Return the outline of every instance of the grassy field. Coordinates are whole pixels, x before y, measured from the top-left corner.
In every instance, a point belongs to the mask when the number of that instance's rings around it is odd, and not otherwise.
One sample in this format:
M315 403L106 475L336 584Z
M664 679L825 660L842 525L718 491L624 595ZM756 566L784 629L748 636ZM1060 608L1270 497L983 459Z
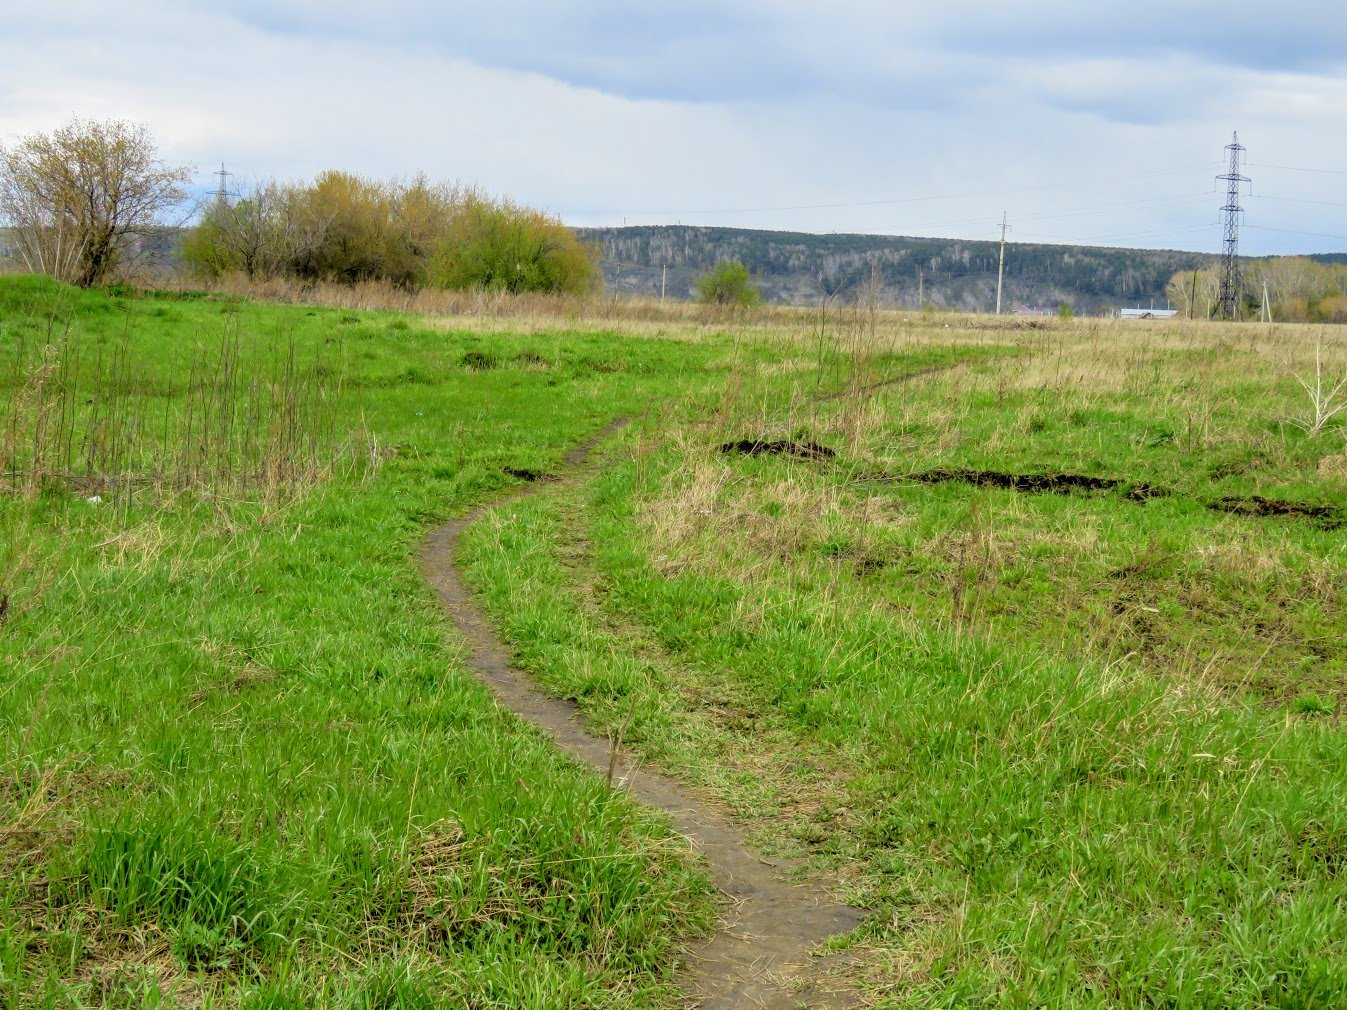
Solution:
M414 562L425 525L517 483L506 469L547 471L569 447L619 413L645 411L727 374L734 337L677 342L556 329L523 336L425 328L416 318L182 298L108 297L21 278L0 280L0 388L6 492L0 502L0 938L0 1006L651 1006L667 1001L671 945L708 925L714 910L704 876L662 824L554 754L539 736L501 713L457 661L456 646Z
M477 528L474 575L527 665L612 727L631 721L624 738L745 819L766 848L806 856L873 917L847 944L864 953L864 978L876 1006L1323 1007L1347 1005L1347 753L1340 714L1347 688L1344 428L1330 424L1313 435L1310 401L1291 373L1312 374L1315 343L1333 334L1295 329L1125 326L1083 322L1031 334L1023 354L837 400L803 402L776 382L777 364L742 373L715 408L690 424L648 426L588 485ZM716 451L733 440L796 438L834 448L833 459ZM1323 349L1342 374L1342 344Z
M525 667L743 822L765 850L801 854L838 893L874 913L845 945L871 1004L898 1007L1329 1007L1347 1004L1347 749L1344 744L1347 451L1339 415L1314 434L1308 399L1291 372L1312 370L1316 329L1055 323L1022 329L984 319L854 312L704 320L650 309L638 320L562 315L438 317L360 309L261 305L233 298L84 293L25 278L0 278L0 1006L660 1007L678 1002L670 978L681 944L712 925L716 901L686 843L497 708L468 674L414 562L426 526L557 466L565 450L621 414L637 418L592 476L495 513L469 532L469 571ZM718 452L737 440L816 442L835 455Z

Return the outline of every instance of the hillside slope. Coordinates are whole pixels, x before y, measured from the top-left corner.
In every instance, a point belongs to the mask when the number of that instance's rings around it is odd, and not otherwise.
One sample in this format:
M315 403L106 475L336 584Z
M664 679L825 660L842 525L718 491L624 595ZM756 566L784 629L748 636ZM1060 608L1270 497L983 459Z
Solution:
M691 298L696 277L718 261L734 257L750 268L768 301L810 303L824 296L851 293L878 276L882 302L917 307L927 300L938 306L968 310L988 310L995 305L998 247L995 241L842 234L818 234L691 226L640 226L620 228L578 229L581 237L602 249L604 276L610 291L658 296L664 282L668 298ZM1192 252L1012 243L1006 247L1004 305L1052 309L1068 300L1078 310L1097 312L1125 305L1164 303L1164 287L1176 271L1209 265L1216 257Z

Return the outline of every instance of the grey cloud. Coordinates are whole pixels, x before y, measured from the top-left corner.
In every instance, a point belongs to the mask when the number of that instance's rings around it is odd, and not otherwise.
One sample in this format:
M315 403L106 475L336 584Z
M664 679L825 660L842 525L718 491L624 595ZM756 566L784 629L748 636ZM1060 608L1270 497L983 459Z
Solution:
M571 84L638 99L685 101L781 101L824 92L883 107L946 109L973 98L1001 63L1029 59L1052 63L1091 57L1148 62L1187 58L1195 62L1260 71L1331 73L1347 63L1341 39L1347 34L1347 9L1315 0L1292 0L1272 10L1214 11L1204 3L1081 4L1079 0L996 4L960 0L921 10L844 0L831 6L753 2L642 6L612 2L556 4L524 0L446 6L420 0L379 7L355 2L274 4L248 0L229 8L240 20L268 31L414 45L489 66L548 75ZM1152 117L1134 105L1117 110L1121 121L1149 122Z
M1241 95L1248 85L1250 75L1204 64L1185 58L1172 57L1150 61L1139 59L1066 59L1055 62L1021 59L1009 62L1005 68L1006 78L1021 98L1066 112L1094 116L1106 122L1126 126L1152 126L1199 121L1218 114L1231 95Z
M1347 7L1318 0L1285 0L1273 6L1252 5L1216 7L1204 2L1165 3L1148 0L1126 4L1088 4L1057 1L1003 5L957 4L977 16L953 19L930 26L931 39L947 50L1014 58L1071 59L1089 56L1122 59L1152 60L1180 56L1219 66L1267 72L1333 73L1347 65L1347 52L1342 41L1347 32Z
M639 100L776 102L829 93L885 107L945 109L985 82L987 75L978 70L981 58L946 57L922 51L903 37L887 39L871 25L842 22L813 13L782 15L766 9L701 2L645 8L609 2L564 6L524 1L449 9L414 1L376 12L364 4L305 4L278 8L251 1L229 8L241 22L268 32L413 46L487 66L546 75L567 83Z

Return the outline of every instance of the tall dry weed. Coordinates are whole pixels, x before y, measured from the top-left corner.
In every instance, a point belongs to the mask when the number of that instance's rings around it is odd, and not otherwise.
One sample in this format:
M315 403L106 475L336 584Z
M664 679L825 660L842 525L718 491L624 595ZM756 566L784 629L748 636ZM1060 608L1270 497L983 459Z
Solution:
M302 361L293 341L264 351L246 347L236 319L216 338L199 338L185 382L178 376L151 377L124 339L104 344L68 330L18 347L0 366L0 387L7 392L0 402L0 492L32 498L48 488L121 500L144 491L160 499L186 490L204 496L279 501L329 477L342 465L351 464L368 437L338 433L334 406L341 378L323 363Z

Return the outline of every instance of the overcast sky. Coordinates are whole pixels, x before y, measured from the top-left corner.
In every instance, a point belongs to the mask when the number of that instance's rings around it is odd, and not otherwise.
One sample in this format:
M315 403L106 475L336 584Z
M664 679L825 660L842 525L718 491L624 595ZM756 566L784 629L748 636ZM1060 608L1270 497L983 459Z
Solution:
M1284 0L1276 5L1142 0L1099 7L1084 0L992 3L799 2L795 0L664 3L386 0L218 0L214 2L9 0L0 41L0 144L83 117L130 119L148 124L169 160L195 163L203 189L222 160L241 180L305 178L330 167L386 178L417 173L474 184L554 212L573 225L688 224L994 238L1004 210L1014 240L1219 250L1222 195L1214 181L1233 130L1246 146L1251 185L1241 249L1250 254L1347 250L1347 5L1336 0Z

